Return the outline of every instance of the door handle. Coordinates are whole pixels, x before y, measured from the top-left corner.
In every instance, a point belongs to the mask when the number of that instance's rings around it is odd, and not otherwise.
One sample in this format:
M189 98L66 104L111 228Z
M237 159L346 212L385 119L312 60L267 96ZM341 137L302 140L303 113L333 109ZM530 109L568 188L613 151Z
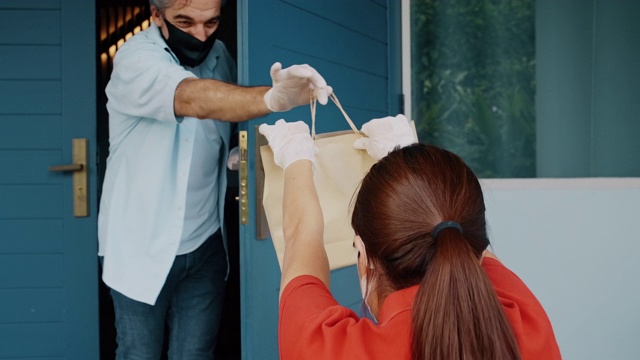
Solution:
M55 172L73 172L73 187L74 217L85 217L89 216L88 203L88 175L87 171L88 147L88 139L72 139L72 151L73 163L71 164L50 166L48 171Z
M68 164L66 165L59 165L51 166L49 167L49 171L54 172L72 172L79 171L83 170L84 166L81 164Z

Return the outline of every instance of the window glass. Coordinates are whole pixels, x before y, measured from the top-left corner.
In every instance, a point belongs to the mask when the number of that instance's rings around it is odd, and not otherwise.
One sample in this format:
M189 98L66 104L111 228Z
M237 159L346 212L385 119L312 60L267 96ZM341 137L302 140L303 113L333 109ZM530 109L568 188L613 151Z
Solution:
M535 46L535 11L533 0L503 1L469 0L465 1L411 0L411 69L412 83L411 112L416 124L420 140L446 148L461 156L480 178L536 177L536 127L535 104L536 77Z
M640 29L637 15L640 11L640 1L592 1L520 0L501 1L473 0L464 1L412 0L404 3L404 16L410 20L402 32L411 39L411 46L402 50L409 57L411 84L408 111L416 122L421 141L439 145L458 154L483 178L563 177L640 177L640 146L639 135L640 91L640 43L636 40Z

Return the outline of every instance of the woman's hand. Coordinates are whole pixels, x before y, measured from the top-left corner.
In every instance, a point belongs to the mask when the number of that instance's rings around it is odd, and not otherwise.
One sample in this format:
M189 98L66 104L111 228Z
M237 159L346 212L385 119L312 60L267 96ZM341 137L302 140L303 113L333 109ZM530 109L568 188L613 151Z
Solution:
M399 115L370 120L362 126L361 131L368 137L363 137L355 141L353 145L355 149L364 149L374 159L379 160L397 147L404 147L418 142L414 129L409 120L404 115L400 114Z
M287 123L284 119L280 119L273 125L263 124L259 126L259 132L265 136L274 155L274 163L284 169L296 161L305 159L315 163L315 158L316 148L310 135L310 131L308 125L302 121L292 122Z

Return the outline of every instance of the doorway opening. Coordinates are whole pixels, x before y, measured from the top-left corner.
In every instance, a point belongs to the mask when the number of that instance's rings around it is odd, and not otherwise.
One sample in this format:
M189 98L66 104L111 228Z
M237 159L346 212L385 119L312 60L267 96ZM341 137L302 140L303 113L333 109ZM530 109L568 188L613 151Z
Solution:
M98 198L100 198L109 148L109 135L105 88L109 80L113 65L113 58L119 47L132 35L147 28L150 24L149 0L96 0L96 18L97 110L97 150ZM237 197L238 193L237 172L228 171L229 183L227 189L225 210L225 221L227 229L230 269L222 318L216 348L216 359L239 359L241 355L241 334L239 266L239 222ZM115 359L116 340L115 319L109 288L101 281L101 270L99 274L100 360L110 360ZM237 64L237 23L236 0L223 0L220 25L217 32L218 39L224 42ZM237 145L237 134L232 136L232 147Z

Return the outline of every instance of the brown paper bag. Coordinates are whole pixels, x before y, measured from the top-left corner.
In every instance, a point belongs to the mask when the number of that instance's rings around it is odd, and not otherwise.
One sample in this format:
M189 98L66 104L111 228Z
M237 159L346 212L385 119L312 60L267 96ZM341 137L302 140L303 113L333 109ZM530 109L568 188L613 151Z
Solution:
M356 264L356 254L353 244L355 234L351 226L351 201L364 176L376 161L363 150L353 149L353 143L362 136L333 94L331 98L339 108L350 126L351 130L315 135L315 107L313 102L311 107L312 121L312 136L319 151L316 155L314 179L324 217L324 242L331 270ZM282 207L284 178L284 171L274 163L273 154L269 146L265 144L260 149L265 174L263 198L263 204L272 239L281 269L284 254L283 221L283 211Z

